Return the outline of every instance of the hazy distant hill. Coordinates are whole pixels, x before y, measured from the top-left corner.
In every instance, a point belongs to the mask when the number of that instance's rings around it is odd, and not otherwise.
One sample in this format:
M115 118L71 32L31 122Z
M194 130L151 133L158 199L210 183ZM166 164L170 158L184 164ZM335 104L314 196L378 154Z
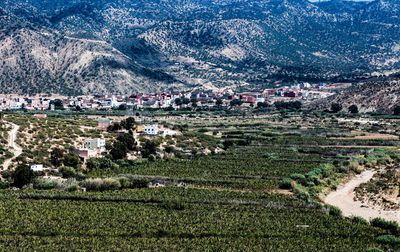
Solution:
M38 92L43 91L69 93L125 93L129 92L200 86L236 86L248 84L262 87L274 81L334 79L349 79L374 72L389 72L400 69L400 8L397 0L379 0L369 3L357 3L338 0L313 4L303 0L145 0L132 1L104 0L5 0L0 3L0 28L0 65L0 90L4 92Z

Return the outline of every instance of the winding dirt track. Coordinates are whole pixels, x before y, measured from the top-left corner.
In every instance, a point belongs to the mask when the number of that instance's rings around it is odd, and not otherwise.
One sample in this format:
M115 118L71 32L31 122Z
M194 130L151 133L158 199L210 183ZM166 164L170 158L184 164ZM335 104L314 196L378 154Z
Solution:
M5 160L3 164L3 168L4 170L8 169L9 166L11 162L11 160L17 157L22 154L23 150L17 144L16 146L15 140L17 136L18 131L20 127L20 126L17 125L12 123L6 122L12 126L12 129L9 134L9 145L7 146L11 147L11 152L15 155L10 159Z
M346 183L339 186L337 190L329 193L323 201L327 204L339 207L342 211L344 216L348 217L353 216L360 216L368 220L372 218L379 217L389 220L393 220L398 222L400 225L400 211L387 211L382 209L378 206L367 206L359 201L355 201L354 198L355 194L353 190L361 184L369 181L377 171L371 170L367 170L354 177Z

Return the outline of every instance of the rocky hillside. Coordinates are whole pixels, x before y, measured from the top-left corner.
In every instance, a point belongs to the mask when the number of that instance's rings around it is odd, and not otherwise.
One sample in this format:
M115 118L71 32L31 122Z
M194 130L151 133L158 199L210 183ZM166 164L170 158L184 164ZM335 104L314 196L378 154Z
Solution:
M329 80L352 79L365 75L397 72L400 68L400 8L397 0L377 0L370 3L356 3L338 0L313 4L305 0L139 0L135 1L115 0L3 0L0 4L0 59L0 91L5 92L59 92L67 94L86 93L119 93L200 87L228 86L235 87L245 85L264 87L275 82L289 82L295 80Z
M322 110L329 109L332 103L338 103L342 105L343 109L347 111L347 108L354 104L359 106L360 111L365 111L387 113L392 113L395 106L400 105L400 76L396 77L386 78L380 78L372 80L359 82L351 87L316 103L311 106Z

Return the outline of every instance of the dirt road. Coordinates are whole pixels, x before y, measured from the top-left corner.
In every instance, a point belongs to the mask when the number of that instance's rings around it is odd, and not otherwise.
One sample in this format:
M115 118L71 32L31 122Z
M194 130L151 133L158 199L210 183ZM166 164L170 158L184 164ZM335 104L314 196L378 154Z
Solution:
M21 127L17 125L12 123L6 122L8 124L12 126L12 129L9 134L9 142L8 146L11 148L11 152L15 155L10 159L8 159L4 161L3 165L3 169L6 170L10 164L12 159L13 159L16 157L17 157L22 154L22 148L19 147L15 142L19 128Z
M322 200L327 204L339 207L342 211L344 216L360 216L368 220L372 218L379 217L389 220L393 220L398 222L400 224L400 211L386 211L382 209L379 206L365 205L359 201L355 201L354 198L355 194L353 190L361 184L369 181L377 171L371 170L367 170L356 176L346 183L339 186L337 190L330 193Z

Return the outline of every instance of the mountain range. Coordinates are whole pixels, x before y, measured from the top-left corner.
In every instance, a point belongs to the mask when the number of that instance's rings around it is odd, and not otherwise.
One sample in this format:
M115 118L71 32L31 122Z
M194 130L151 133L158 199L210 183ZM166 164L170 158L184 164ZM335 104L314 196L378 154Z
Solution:
M304 80L311 81L339 81L393 74L400 71L400 2L396 0L377 0L370 2L356 2L336 0L314 3L304 0L102 0L3 0L0 5L0 93L57 93L69 95L119 93L123 94L139 92L201 88L207 89L219 87L250 89Z

